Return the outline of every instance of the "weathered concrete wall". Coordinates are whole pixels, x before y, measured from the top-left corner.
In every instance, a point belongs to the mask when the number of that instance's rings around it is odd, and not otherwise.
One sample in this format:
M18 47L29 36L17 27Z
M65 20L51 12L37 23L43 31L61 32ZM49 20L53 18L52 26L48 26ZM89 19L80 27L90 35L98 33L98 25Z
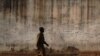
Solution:
M78 47L79 48L82 50L100 50L99 48L100 44L99 46L100 41L99 37L100 31L99 32L100 18L99 20L100 16L100 7L99 5L100 1L98 0L0 0L1 1L0 4L0 43L7 44L11 43L22 44L31 44L35 46L36 42L36 38L38 33L39 33L38 29L41 25L42 26L45 28L45 35L46 41L51 45L49 46L56 47L65 47L69 45Z

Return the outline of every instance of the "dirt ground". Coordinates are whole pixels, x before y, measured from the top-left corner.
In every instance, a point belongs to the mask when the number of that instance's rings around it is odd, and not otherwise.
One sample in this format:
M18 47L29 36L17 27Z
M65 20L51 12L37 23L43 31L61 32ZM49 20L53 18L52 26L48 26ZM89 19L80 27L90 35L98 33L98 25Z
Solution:
M58 53L54 54L56 53L48 54L46 55L49 56L100 56L100 52L81 52L77 55L73 55L67 54L62 53L64 54L60 53ZM37 56L39 55L33 52L2 52L1 54L0 52L0 56Z

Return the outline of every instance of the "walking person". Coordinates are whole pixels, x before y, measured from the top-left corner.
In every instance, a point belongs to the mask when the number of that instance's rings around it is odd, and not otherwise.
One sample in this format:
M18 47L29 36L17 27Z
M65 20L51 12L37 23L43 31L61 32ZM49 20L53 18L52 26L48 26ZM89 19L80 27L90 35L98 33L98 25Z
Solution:
M49 46L46 42L44 36L44 29L45 28L41 27L39 29L40 32L37 37L38 38L37 43L37 48L39 52L41 51L43 56L47 56L46 55L44 44L47 46Z

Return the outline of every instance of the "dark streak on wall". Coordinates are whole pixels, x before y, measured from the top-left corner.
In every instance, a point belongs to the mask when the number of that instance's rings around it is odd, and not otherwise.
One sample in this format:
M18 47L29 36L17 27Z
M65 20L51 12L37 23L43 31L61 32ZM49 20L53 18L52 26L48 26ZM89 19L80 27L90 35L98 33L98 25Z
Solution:
M19 21L25 23L23 24L27 23L27 19L28 21L27 16L27 4L28 6L27 2L29 1L25 0L0 0L1 2L0 9L1 7L4 13L4 18L6 18L6 16L8 13L10 17L12 15L9 13L13 13L16 17L16 22L18 22ZM84 0L86 1L80 0L80 10L81 8L80 13L81 13L80 18L81 18L80 21L79 26L80 24L80 29L83 28L84 28L84 19L83 21L84 17L83 15L84 15L83 11L84 13L84 7L85 9L84 2L87 2L87 24L88 26L90 22L91 22L93 21L89 18L92 18L93 12L93 8L94 4L93 6L94 2L93 4L94 0L89 1L91 0ZM46 3L49 1L47 0L48 1L44 0L38 0L36 1L34 0L34 11L39 11L37 13L40 15L38 17L39 21L39 25L42 25L46 24L45 21L46 17L44 17L49 15L46 15L46 11L45 13L46 7ZM56 1L54 2L54 0L52 0L51 1L51 6L50 4L51 8L51 22L52 20L51 24L53 24L53 18L54 20L53 16L54 18L53 14L54 10L53 12L54 4L54 3L58 3L57 4L56 7L57 5L58 15L58 23L61 24L62 24L62 19L60 19L64 17L62 16L61 12L63 8L63 4L64 0L55 0ZM78 0L73 1L71 0L67 0L66 4L67 2L67 7L66 5L67 9L67 15L66 13L67 18L67 22L68 26L70 23L74 23L72 19L71 21L70 14L70 9L74 4L75 6L78 1ZM2 7L3 4L3 9ZM10 23L10 18L9 21ZM35 15L35 13L33 14ZM35 16L33 17L35 18Z
M24 22L25 24L27 20L27 0L2 0L3 2L3 6L4 18L6 18L6 15L9 14L13 13L16 17L16 22L20 21L20 20ZM21 16L21 19L18 18L18 16ZM19 11L20 11L20 12L19 13ZM9 20L10 22L10 19Z

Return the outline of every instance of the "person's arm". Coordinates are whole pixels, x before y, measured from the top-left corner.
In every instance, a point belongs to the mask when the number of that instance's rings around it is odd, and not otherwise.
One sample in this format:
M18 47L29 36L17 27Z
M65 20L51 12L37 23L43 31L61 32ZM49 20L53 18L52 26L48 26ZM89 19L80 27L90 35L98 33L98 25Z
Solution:
M44 45L45 43L48 47L49 45L45 42L44 40Z
M44 45L45 43L48 47L49 46L46 42L44 38L44 37L43 35L43 39Z

